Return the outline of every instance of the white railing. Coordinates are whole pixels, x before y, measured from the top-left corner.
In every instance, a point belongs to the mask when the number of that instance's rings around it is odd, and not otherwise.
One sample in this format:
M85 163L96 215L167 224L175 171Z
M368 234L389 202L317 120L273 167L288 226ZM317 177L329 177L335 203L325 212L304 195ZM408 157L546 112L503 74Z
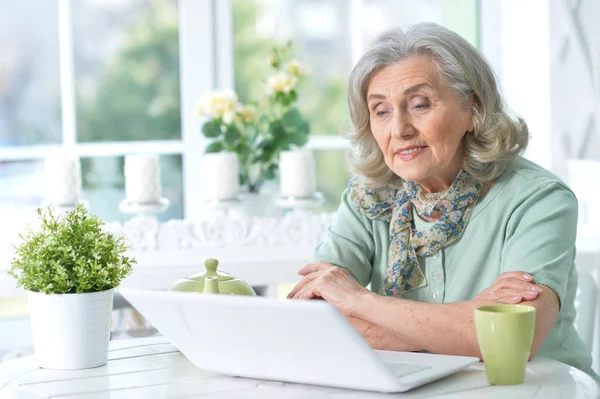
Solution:
M299 279L297 271L311 260L313 251L333 219L334 214L296 210L279 217L229 217L224 215L208 220L194 222L185 220L173 220L162 223L151 217L137 217L125 222L112 222L107 226L111 231L124 234L133 248L128 254L136 258L138 262L131 276L124 281L123 286L130 286L154 289L168 289L173 282L185 276L202 271L204 259L212 257L219 259L223 270L239 276L253 285L264 286L293 282ZM10 245L17 243L16 232L20 229L16 225L10 229L0 229L5 236L0 238L0 297L23 296L25 292L16 288L14 280L6 275L12 256ZM30 218L28 222L32 225L36 221Z

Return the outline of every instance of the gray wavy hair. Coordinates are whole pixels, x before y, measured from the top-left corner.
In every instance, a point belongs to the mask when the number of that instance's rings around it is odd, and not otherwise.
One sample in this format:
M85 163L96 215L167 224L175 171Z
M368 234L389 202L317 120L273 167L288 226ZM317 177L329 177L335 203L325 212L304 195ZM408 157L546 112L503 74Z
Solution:
M379 186L397 182L399 178L385 163L383 155L374 138L370 128L370 116L366 99L368 87L373 76L380 70L415 55L430 55L441 78L454 89L458 96L466 103L471 96L474 132L464 136L464 169L480 181L485 182L497 178L505 169L528 145L528 131L526 123L520 118L511 118L506 111L498 89L494 73L482 55L461 36L435 23L421 23L412 26L405 32L399 28L393 28L383 33L370 45L349 75L347 96L353 128L343 134L353 145L348 154L348 161L353 172L366 178L371 185Z

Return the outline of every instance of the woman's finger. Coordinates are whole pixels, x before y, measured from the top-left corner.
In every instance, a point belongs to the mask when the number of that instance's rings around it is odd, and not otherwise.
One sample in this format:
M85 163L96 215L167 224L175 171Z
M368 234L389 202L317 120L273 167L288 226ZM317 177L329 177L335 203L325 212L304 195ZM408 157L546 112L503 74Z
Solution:
M496 299L499 302L506 304L518 304L522 302L523 300L524 299L520 296L508 296Z
M309 284L299 291L294 297L294 299L310 299L316 296L320 296L315 293L315 289L313 285L314 284Z
M525 272L519 271L510 271L512 272L508 272L502 273L496 281L507 279L517 279L523 281L527 281L529 282L533 280L533 276L530 274Z
M311 274L306 276L293 288L293 290L288 294L287 298L294 298L298 291L299 291L312 281L320 275L316 274Z
M516 289L524 291L529 291L542 292L542 289L536 285L526 281L514 278L508 278L495 282L494 286L498 288L509 288Z
M510 288L500 288L502 289L495 290L492 295L496 298L502 298L512 296L518 296L524 299L528 300L532 300L536 298L540 293L536 291L525 290Z
M310 299L314 297L320 297L320 295L316 292L316 288L319 283L319 281L314 281L317 279L312 279L312 280L308 282L298 291L296 293L293 297L293 299Z
M312 263L308 264L302 268L298 271L298 274L305 276L311 273L313 273L319 271L326 270L333 267L332 265L323 262L320 262L316 263Z
M293 298L296 294L298 292L302 289L304 288L304 286L310 282L309 277L305 277L288 293L287 298Z

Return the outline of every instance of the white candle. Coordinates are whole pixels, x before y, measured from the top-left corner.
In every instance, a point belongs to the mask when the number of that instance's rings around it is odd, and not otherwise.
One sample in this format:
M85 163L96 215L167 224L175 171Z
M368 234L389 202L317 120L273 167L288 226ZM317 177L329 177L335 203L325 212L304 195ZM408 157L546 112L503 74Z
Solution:
M54 156L46 158L44 163L45 177L45 196L47 203L55 205L73 205L79 201L81 192L81 171L79 157L63 156Z
M155 154L137 154L125 156L125 169L126 197L128 201L145 204L158 203L162 196L161 187L161 180L159 160L159 156Z
M312 196L316 190L316 186L315 163L313 153L306 150L295 150L293 151L282 151L280 154L279 171L280 179L280 189L282 197L295 197L299 198Z
M211 153L203 155L201 162L201 186L202 195L205 200L229 200L237 198L239 190L239 175L238 158L236 153L228 152L222 152L218 153Z

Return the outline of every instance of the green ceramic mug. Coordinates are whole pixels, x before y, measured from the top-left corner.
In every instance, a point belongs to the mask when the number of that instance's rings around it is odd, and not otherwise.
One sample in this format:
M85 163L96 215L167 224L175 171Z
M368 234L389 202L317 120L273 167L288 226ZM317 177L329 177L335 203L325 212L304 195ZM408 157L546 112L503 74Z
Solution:
M524 383L527 362L529 357L535 331L536 309L530 306L518 305L490 305L476 308L475 313L475 326L480 349L483 357L488 383L496 385L515 385Z

